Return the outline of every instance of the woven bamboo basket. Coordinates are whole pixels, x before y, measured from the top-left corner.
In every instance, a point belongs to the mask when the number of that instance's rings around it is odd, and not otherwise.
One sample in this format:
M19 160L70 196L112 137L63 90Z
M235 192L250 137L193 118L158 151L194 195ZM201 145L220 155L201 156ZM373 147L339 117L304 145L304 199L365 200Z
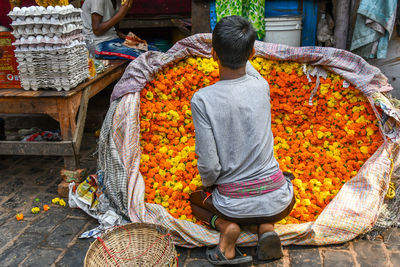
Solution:
M106 233L100 238L96 239L90 246L86 254L84 262L84 267L101 266L136 266L140 267L151 266L164 266L177 267L177 254L171 236L166 228L159 225L143 223L131 223L123 226L117 227Z

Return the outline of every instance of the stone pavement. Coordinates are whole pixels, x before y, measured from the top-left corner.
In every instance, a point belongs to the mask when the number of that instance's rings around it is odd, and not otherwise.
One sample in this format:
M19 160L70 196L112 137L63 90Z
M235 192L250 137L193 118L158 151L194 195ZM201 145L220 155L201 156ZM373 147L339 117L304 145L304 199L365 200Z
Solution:
M57 186L61 179L59 173L64 164L61 157L28 157L16 156L10 157L0 156L0 266L83 266L83 261L87 250L92 240L77 239L81 233L97 226L97 222L80 210L63 207L51 204L51 199L57 196ZM374 241L362 240L358 239L342 245L319 247L307 247L293 246L284 248L284 256L281 260L259 264L253 264L253 266L291 266L295 267L305 266L309 267L314 266L400 266L400 229L392 229ZM179 265L189 267L212 266L205 258L205 248L186 249L178 247ZM95 173L96 159L92 154L96 148L96 139L90 135L85 135L83 140L81 165L88 169L89 173ZM30 213L32 207L37 206L41 207L45 204L49 204L51 208L48 212L41 211L39 215ZM21 211L25 216L24 221L17 221L14 216ZM242 251L253 256L255 252L254 248L243 248Z

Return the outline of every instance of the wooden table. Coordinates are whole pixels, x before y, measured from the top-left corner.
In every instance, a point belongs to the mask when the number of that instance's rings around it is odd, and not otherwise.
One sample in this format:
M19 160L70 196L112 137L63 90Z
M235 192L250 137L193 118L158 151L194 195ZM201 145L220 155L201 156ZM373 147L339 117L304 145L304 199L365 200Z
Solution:
M32 114L47 114L59 122L63 141L35 142L5 141L0 141L0 154L5 155L32 155L55 156L64 156L65 169L72 170L79 168L79 152L85 123L88 104L89 99L101 91L114 81L118 80L123 74L128 62L123 60L113 60L104 72L68 91L58 91L48 90L28 91L21 89L4 89L0 88L0 113L19 114L25 113Z

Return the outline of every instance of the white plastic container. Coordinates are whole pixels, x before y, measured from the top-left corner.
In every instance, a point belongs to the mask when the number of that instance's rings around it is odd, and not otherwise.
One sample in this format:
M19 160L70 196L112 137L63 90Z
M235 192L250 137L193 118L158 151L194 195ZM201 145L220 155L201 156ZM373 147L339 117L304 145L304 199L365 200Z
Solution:
M278 17L270 17L265 19L265 25L266 31L264 41L266 42L284 44L297 47L301 44L302 16L280 16Z

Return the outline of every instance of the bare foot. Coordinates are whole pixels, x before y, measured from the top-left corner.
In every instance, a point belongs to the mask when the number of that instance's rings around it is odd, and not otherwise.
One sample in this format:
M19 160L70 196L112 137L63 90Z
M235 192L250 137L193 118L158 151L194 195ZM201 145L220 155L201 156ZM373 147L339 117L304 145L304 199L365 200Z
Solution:
M238 224L225 220L221 218L218 218L215 223L215 224L217 228L220 232L220 236L219 247L227 259L233 259L235 256L235 245L238 238L240 234L240 228Z

